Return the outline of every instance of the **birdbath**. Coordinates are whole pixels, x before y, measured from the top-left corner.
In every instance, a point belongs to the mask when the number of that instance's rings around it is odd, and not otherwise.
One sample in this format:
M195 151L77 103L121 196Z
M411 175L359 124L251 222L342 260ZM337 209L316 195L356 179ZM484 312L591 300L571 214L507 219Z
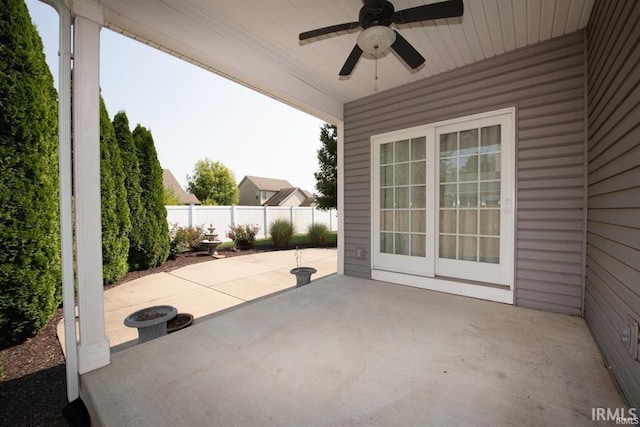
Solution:
M222 242L219 240L217 240L218 235L215 231L215 228L212 226L208 228L208 233L205 233L205 239L201 241L201 245L208 249L208 255L218 258L222 258L217 252L217 248Z
M311 280L311 275L317 272L316 268L308 267L297 267L290 270L290 273L295 275L297 283L296 284L296 288L309 284Z
M296 288L309 284L311 280L311 275L317 272L316 268L310 267L305 267L300 265L302 261L302 252L296 246L295 255L297 267L290 270L290 273L296 275Z
M138 329L139 338L137 342L143 343L167 334L167 322L172 319L177 315L177 311L176 307L165 305L159 305L142 309L131 314L124 319L124 324L129 327L134 327Z

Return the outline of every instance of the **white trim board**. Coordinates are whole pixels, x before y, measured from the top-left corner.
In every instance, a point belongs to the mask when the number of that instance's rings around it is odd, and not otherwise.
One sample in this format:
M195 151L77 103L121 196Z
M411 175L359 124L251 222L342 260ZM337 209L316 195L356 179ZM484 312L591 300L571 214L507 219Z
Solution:
M398 284L463 296L503 303L514 305L514 292L512 289L466 283L457 281L404 274L379 270L371 270L373 280L381 281Z

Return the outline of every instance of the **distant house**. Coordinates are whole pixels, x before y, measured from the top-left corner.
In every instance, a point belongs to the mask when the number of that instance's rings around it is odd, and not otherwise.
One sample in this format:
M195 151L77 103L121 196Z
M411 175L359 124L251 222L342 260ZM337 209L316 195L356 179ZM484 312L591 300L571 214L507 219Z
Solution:
M308 198L307 194L299 188L283 188L269 199L262 204L265 206L301 206L304 201Z
M314 206L316 205L316 197L311 193L294 186L286 180L268 178L251 176L245 176L238 185L239 191L239 204L243 206Z
M304 192L306 196L306 199L298 206L303 207L315 207L318 205L317 200L317 196L305 190Z
M167 169L163 169L163 187L168 188L173 191L178 198L181 204L188 205L200 205L201 203L198 198L194 195L185 191L179 183L171 172L171 171Z
M292 184L285 180L268 178L251 176L245 176L238 185L239 193L239 204L243 206L260 206L279 192L282 188L294 188Z

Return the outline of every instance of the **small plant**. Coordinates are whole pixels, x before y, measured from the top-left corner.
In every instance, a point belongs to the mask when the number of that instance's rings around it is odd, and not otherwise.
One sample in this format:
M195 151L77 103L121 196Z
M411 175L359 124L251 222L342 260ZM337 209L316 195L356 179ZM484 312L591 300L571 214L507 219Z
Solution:
M289 221L280 219L273 221L270 225L270 232L273 243L275 247L281 248L285 248L290 246L292 238L293 238L294 230L293 224Z
M311 245L316 246L323 246L327 244L329 236L329 231L327 225L320 223L316 223L318 224L313 224L308 227L308 235Z
M261 228L256 224L248 224L240 225L233 226L229 226L229 231L227 231L226 236L233 241L236 246L245 244L252 245L258 232Z
M202 240L204 239L204 230L202 226L191 226L181 227L174 223L169 233L170 239L170 255L173 257L179 253L198 249Z

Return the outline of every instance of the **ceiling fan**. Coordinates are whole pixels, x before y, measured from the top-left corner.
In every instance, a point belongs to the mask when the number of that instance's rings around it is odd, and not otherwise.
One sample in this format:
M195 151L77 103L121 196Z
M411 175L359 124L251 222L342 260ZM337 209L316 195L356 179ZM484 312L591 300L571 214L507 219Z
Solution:
M401 35L397 31L390 28L391 23L399 25L429 20L463 16L463 0L451 0L395 11L393 4L385 0L362 0L364 6L360 9L358 21L335 25L301 33L298 38L301 41L328 34L360 28L364 29L358 36L357 43L348 57L338 76L350 76L363 52L373 54L381 53L390 48L399 55L410 68L415 69L425 62L424 57Z

